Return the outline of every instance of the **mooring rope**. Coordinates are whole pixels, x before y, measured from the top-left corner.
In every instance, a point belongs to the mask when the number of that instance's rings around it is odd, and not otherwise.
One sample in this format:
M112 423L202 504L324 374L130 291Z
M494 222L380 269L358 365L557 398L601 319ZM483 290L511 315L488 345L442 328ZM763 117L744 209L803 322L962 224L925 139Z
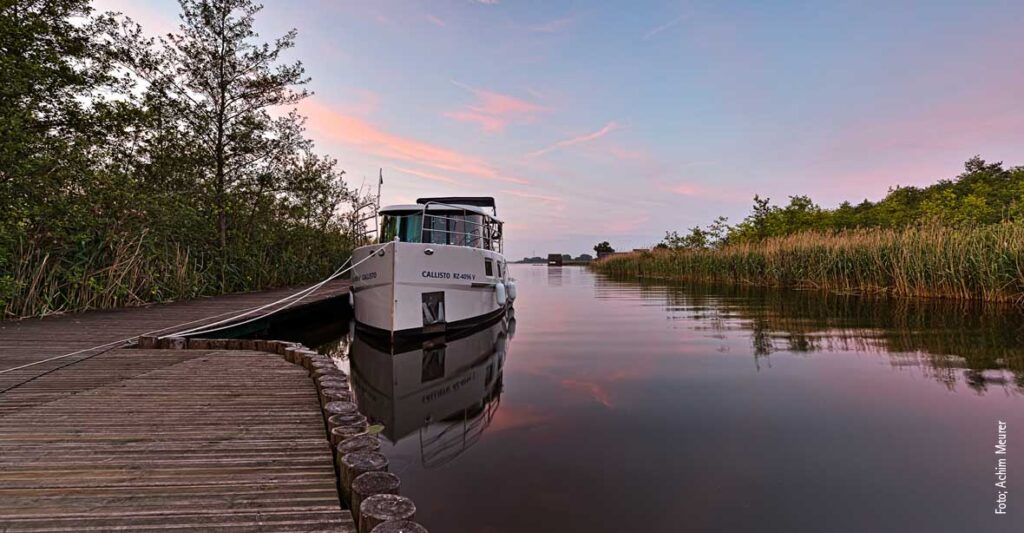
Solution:
M7 373L47 362L91 351L107 348L108 350L125 344L141 336L146 336L161 332L168 329L185 326L237 312L237 310L232 310L220 314L209 317L205 317L143 333L142 334L111 342L53 357L11 368L0 370L0 374Z
M389 241L366 257L346 268L340 268L322 281L308 288L254 310L210 324L206 324L189 330L181 331L161 336L161 338L178 336L199 335L236 327L260 320L293 306L324 286L329 282L346 273L378 254L394 242ZM241 322L233 322L256 311L262 310L287 301L301 294L301 296L285 305L272 311Z
M238 326L268 317L294 305L336 278L346 273L387 248L394 241L389 241L365 258L347 268L343 266L352 259L347 260L341 267L325 279L318 283L266 305L249 308L240 313L228 318L211 324L206 324L192 329L160 336L164 337L202 334ZM141 334L37 361L6 369L0 371L0 375L49 362L96 350L104 351L94 354L83 360L125 345L139 337L153 335L170 329L183 327L217 318L237 312L239 310L232 310L223 313L149 331ZM204 329L227 323L248 315L298 297L282 307L240 323L231 323L224 326L210 329Z

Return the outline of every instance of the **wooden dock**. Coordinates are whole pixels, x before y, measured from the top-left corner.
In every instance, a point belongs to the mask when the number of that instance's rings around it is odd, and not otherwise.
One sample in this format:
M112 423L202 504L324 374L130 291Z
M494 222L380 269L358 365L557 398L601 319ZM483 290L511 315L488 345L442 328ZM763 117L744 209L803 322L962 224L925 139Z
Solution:
M106 345L137 336L165 334L222 320L245 310L269 304L295 292L295 288L269 291L227 295L184 302L105 311L97 311L17 321L0 321L0 371L76 352L70 356L0 374L0 416L23 407L57 399L63 395L78 393L76 389L33 388L28 386L34 379L116 347ZM297 307L311 305L347 294L350 286L349 281L336 281L327 285L288 311L294 311ZM273 312L279 305L249 316L245 319Z
M254 351L99 349L0 375L0 463L0 531L212 530L223 531L355 531L350 513L341 508L330 443L327 439L317 390L307 371L275 354ZM204 299L191 302L0 324L0 370L154 331L171 332L181 324L273 301L292 291L275 291ZM338 283L308 299L313 302L345 294L348 284Z

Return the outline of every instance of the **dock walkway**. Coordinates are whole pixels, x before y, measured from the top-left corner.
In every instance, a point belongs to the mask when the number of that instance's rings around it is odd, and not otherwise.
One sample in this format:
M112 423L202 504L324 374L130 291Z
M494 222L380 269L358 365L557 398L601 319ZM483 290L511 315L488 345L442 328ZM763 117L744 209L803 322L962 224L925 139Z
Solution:
M223 531L355 531L350 512L341 509L330 444L327 439L316 387L306 371L275 354L254 351L113 349L92 351L0 376L0 427L0 531L212 530ZM178 324L274 301L292 291L275 291L204 299L191 302L0 324L0 370L156 330L177 331ZM339 296L347 291L347 284L336 284L309 301Z
M165 334L222 320L245 310L266 305L293 293L296 289L277 290L226 295L181 302L105 311L94 311L42 318L0 322L0 372L27 364L79 351L74 355L0 374L0 416L27 405L54 400L65 394L76 393L75 389L49 389L28 394L25 389L38 377L86 359L113 347L91 348L146 334L151 335ZM349 281L334 281L311 295L290 310L335 298L348 293L350 285ZM246 319L271 312L279 305L246 317Z

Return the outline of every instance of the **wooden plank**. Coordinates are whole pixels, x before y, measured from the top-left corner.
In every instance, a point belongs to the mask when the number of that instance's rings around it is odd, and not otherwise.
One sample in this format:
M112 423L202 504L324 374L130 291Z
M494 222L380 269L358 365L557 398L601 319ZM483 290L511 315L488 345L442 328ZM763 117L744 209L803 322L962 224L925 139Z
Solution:
M165 334L227 318L247 309L269 304L297 291L297 289L287 289L226 295L189 301L114 310L96 311L34 319L0 322L0 372L27 364L82 350L79 354L0 374L0 415L58 398L64 394L74 394L77 390L76 377L68 377L67 383L52 386L49 390L37 389L34 395L19 395L15 398L2 391L14 391L35 379L68 365L75 365L105 351L91 348L144 334ZM349 281L335 280L288 310L293 311L348 294L350 285ZM145 362L141 361L135 365L116 369L117 378L146 371ZM244 318L264 315L282 306L278 305Z
M117 349L42 376L1 396L0 402L19 401L23 407L0 414L0 522L4 531L103 531L120 528L134 531L205 530L228 531L355 531L350 515L339 503L334 466L314 384L305 370L269 353L245 351L173 350L137 350ZM47 394L69 390L74 392L53 396Z

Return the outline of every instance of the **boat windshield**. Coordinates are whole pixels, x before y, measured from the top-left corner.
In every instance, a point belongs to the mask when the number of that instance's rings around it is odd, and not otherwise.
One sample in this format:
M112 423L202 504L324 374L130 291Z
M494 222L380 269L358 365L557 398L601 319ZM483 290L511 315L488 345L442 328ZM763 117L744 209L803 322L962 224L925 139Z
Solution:
M403 242L417 242L472 247L500 251L501 243L501 222L481 214L465 211L431 209L426 215L421 211L383 213L380 242L387 242L397 238Z

